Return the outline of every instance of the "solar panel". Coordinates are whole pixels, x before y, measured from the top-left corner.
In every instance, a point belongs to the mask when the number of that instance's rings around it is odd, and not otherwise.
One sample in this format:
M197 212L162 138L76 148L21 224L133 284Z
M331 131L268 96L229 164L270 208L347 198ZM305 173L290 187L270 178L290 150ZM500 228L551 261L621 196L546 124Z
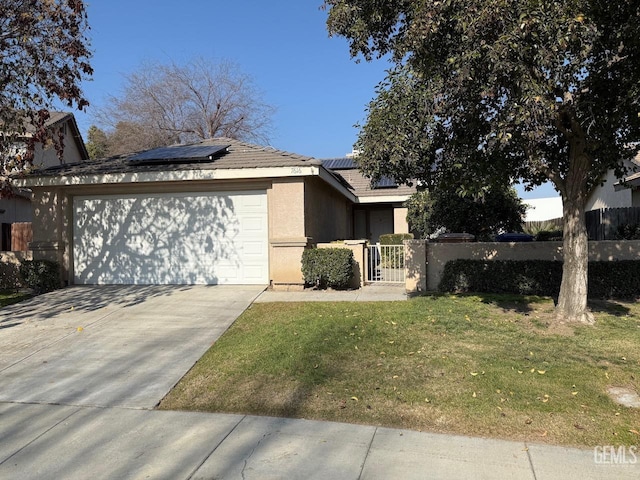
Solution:
M380 178L380 179L373 187L374 189L385 188L394 188L398 187L394 180L386 176L384 176Z
M213 160L214 156L218 155L229 147L229 145L176 145L178 146L162 147L142 152L131 157L127 160L132 163L173 163L171 162L181 163Z
M326 168L334 170L347 169L355 169L356 167L355 161L351 158L335 158L333 159L326 159L322 160L322 165Z

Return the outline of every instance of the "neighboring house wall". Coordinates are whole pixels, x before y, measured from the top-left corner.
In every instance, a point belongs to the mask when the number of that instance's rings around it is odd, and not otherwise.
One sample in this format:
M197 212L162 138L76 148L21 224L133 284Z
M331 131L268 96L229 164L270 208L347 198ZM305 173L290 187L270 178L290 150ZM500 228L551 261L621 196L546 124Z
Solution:
M351 239L353 235L352 220L352 202L317 178L307 178L305 182L305 226L306 236L310 238L312 243L329 242L340 239Z
M67 164L72 163L76 163L85 160L78 149L74 139L71 135L65 133L64 142L63 160L60 160L55 149L52 145L45 148L40 144L36 145L34 152L33 166L37 168L43 168L58 165L62 162ZM65 125L65 131L69 130Z
M559 218L563 216L563 206L561 197L547 197L549 198L526 199L521 202L526 206L525 222L538 221L544 221Z
M603 180L601 185L598 185L591 194L586 204L585 211L596 210L603 208L620 208L633 206L632 189L623 189L615 192L614 184L619 181L613 171L609 171Z
M3 223L13 223L26 221L30 221L32 215L31 210L31 203L29 199L21 196L19 197L0 199L0 222Z
M76 123L70 115L69 118L61 124L54 125L54 129L62 128L64 133L64 138L63 142L64 148L62 161L60 160L55 149L51 143L45 147L41 144L36 144L34 152L33 167L36 169L59 165L61 163L68 164L80 162L87 159L83 145L80 147L77 142L80 142L77 127L73 126ZM20 196L12 198L0 199L0 210L6 211L0 214L0 223L31 222L33 217L31 205L27 192L24 197ZM17 151L26 148L26 144L20 142ZM64 115L61 112L54 115ZM73 135L77 135L78 141Z

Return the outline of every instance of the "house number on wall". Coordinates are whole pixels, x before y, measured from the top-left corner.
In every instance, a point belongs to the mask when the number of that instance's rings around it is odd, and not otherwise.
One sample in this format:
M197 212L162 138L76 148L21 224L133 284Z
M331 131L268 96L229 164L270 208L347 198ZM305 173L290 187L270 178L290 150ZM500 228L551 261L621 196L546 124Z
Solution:
M298 167L292 167L291 170L291 174L302 174L302 168Z

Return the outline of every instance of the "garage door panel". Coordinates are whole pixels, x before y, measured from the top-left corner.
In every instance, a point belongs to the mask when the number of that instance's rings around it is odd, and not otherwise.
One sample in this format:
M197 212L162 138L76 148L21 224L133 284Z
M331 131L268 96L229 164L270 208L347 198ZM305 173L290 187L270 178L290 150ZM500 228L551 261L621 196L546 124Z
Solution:
M242 192L171 194L76 197L74 201L74 260L75 282L82 284L176 284L268 283L267 214L266 192L257 192ZM245 271L252 271L248 278L243 277Z

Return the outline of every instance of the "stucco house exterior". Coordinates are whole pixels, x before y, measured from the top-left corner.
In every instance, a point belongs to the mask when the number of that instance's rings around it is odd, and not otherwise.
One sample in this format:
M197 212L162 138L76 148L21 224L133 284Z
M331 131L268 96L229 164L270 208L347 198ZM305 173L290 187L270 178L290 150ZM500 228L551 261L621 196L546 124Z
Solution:
M390 179L384 178L372 186L370 180L361 173L352 157L345 158L327 159L322 161L323 165L341 177L352 189L358 200L353 209L353 230L354 238L368 240L372 243L377 243L381 234L392 233L409 233L409 226L406 219L407 215L407 208L402 205L416 190L416 186L399 185Z
M34 154L33 169L41 169L56 165L76 163L87 160L89 156L73 114L68 112L50 112L50 117L46 123L47 128L63 135L64 149L62 161L59 159L54 147L36 144ZM32 222L31 193L27 188L16 191L16 196L9 198L0 198L0 221L2 225L2 243L0 250L11 250L11 226L16 223ZM16 143L11 153L15 155L25 155L27 138L31 135L27 126L27 132L24 138Z
M588 198L586 206L586 211L608 208L640 207L640 153L635 159L626 161L625 164L631 173L621 182L616 176L613 170L607 172L602 181L594 190Z
M218 138L191 145L174 146L99 160L53 166L32 173L19 182L33 192L34 231L31 247L34 257L58 261L62 267L63 281L68 284L264 284L279 288L298 288L302 286L301 259L303 250L317 243L354 238L354 213L363 205L370 207L376 203L358 197L361 191L317 159L226 138Z

